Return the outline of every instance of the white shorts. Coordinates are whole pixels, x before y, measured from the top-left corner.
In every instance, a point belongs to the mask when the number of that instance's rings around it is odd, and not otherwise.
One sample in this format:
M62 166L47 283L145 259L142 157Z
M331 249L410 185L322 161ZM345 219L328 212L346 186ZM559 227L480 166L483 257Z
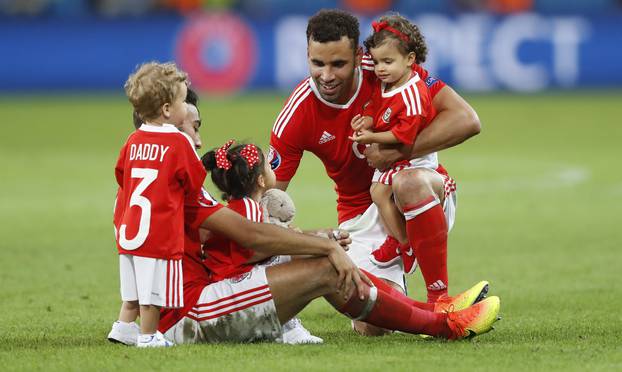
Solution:
M425 156L413 159L409 161L401 161L394 165L389 169L385 171L375 170L371 181L375 183L380 183L388 185L392 185L394 176L399 172L406 169L424 168L436 171L435 170L438 166L438 160L437 153L433 153Z
M140 305L151 305L169 308L178 308L183 307L183 273L181 260L170 260L136 256L124 254L119 254L121 297L123 301L138 301Z
M275 306L265 273L266 266L257 265L250 272L209 285L204 288L196 304L183 319L178 322L164 334L166 338L178 344L191 343L248 342L263 341L280 341L282 337L282 329L277 315Z
M373 263L369 258L372 251L376 249L385 241L387 234L381 221L376 204L371 204L363 214L346 221L339 225L340 229L348 231L352 240L348 253L350 257L357 266L367 271L376 276L393 282L401 286L404 291L406 291L405 279L403 273L403 269L401 260L399 260L393 265L386 267L380 267ZM457 197L455 188L455 184L451 178L442 175L445 180L445 199L443 203L443 207L448 227L448 232L453 227L455 220L457 204Z

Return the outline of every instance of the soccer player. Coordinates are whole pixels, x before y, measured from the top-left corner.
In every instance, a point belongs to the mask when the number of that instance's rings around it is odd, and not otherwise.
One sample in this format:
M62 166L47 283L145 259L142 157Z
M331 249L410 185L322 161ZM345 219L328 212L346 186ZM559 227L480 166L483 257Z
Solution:
M140 334L137 340L137 347L151 347L172 346L157 331L161 307L177 308L183 306L183 274L181 262L184 247L183 238L184 224L183 205L185 198L195 198L199 195L206 173L195 151L192 140L175 128L181 125L186 115L187 76L171 63L161 64L152 62L141 65L129 78L125 85L126 94L143 123L137 131L131 134L122 149L114 171L120 188L115 209L115 224L119 254L122 304L118 322L113 325L113 330L126 327L135 321L138 313L141 319Z
M230 147L226 145L216 151L207 153L203 159L205 166L212 171L212 180L224 193L232 198L230 208L223 208L207 195L196 207L196 218L187 213L187 226L208 228L214 235L202 248L198 242L184 252L184 309L163 310L160 327L166 338L179 343L276 341L282 338L282 325L298 313L313 299L322 296L341 313L352 318L362 319L378 326L413 333L421 333L449 339L459 339L487 332L496 320L499 309L499 298L494 296L470 306L473 300L465 297L445 304L420 303L410 299L369 273L368 278L356 268L344 251L350 240L345 232L337 241L303 234L272 225L254 222L260 220L261 213L255 200L246 195L255 197L273 181L270 169L263 163L257 148L252 145ZM271 256L310 255L315 257L305 257L271 266Z
M353 241L348 254L358 266L385 280L403 292L405 288L402 269L399 265L380 267L369 260L370 253L384 242L386 237L369 193L373 172L368 163L379 169L383 169L399 160L409 160L456 145L479 132L479 121L472 108L449 87L439 80L429 77L427 72L415 63L412 68L428 86L434 107L438 114L429 127L419 133L411 151L402 149L381 151L374 146L367 147L347 139L352 134L351 119L362 112L365 105L370 101L373 90L379 83L373 72L373 62L368 58L362 62L362 52L358 45L359 25L356 17L339 10L322 10L310 18L307 29L308 59L311 76L298 85L287 101L273 126L271 136L271 162L277 177L277 187L284 191L295 174L304 151L312 152L322 161L329 176L336 183L338 220L340 228L350 232ZM431 170L411 169L399 173L393 180L392 188L395 199L402 206L429 208L434 217L431 222L424 218L415 218L424 240L443 240L437 234L440 228L428 226L437 222L439 208L453 222L455 203L454 196L445 198L445 188L452 191L452 185L439 173ZM423 273L428 291L428 300L433 302L447 293L446 248L435 243L428 252L420 252L420 264L433 269ZM363 334L383 334L381 330L356 321L353 328ZM478 294L471 297L477 298L487 290L487 282L473 288Z

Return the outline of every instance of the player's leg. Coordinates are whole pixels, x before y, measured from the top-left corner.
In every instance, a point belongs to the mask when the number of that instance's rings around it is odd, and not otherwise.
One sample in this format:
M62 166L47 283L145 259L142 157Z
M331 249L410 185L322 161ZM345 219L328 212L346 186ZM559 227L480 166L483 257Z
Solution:
M119 321L127 323L135 322L138 317L139 313L139 306L138 301L123 301L119 314Z
M407 297L385 292L383 288L374 287L372 296L380 300L383 305L371 310L369 314L360 314L367 303L353 299L343 300L343 294L337 293L336 288L338 277L336 272L328 260L324 258L315 258L294 261L289 263L266 268L266 274L279 319L283 323L298 313L312 300L318 297L323 296L339 311L356 318L362 315L364 319L369 315L376 326L389 326L389 328L436 335L450 335L442 332L449 332L446 321L446 314L435 314L430 311L420 310L416 315L412 315L414 308ZM381 280L368 273L376 282ZM366 293L369 296L370 287ZM404 315L395 314L396 311ZM354 293L352 298L357 298Z
M491 297L463 310L438 312L423 309L412 305L412 300L394 291L386 292L386 286L381 285L372 287L366 287L364 299L359 298L355 292L348 299L344 299L342 294L332 292L323 297L337 310L350 318L363 320L378 327L416 334L424 334L442 338L457 339L485 333L492 329L492 325L498 318L500 302L498 297ZM368 277L375 283L382 283L380 279L368 273Z
M321 344L325 341L319 337L314 335L306 328L298 317L295 316L281 325L283 333L282 338L283 343L290 344ZM313 257L311 256L296 256L282 255L280 256L273 256L271 259L260 264L261 266L270 267L290 262L296 260Z
M115 343L120 343L131 346L136 345L137 339L139 332L139 327L135 322L139 312L138 297L135 278L135 272L133 260L133 256L123 254L119 256L120 282L120 288L122 303L118 320L114 322L110 331L107 337L108 340Z
M428 302L434 302L441 296L447 294L448 279L447 268L447 224L442 205L444 197L444 184L442 176L433 170L422 168L401 170L393 179L393 190L396 202L403 212L406 219L406 227L411 249L402 253L405 272L411 271L415 257L421 269L428 293Z
M137 343L137 347L161 347L174 346L171 342L166 340L157 332L160 318L160 308L178 308L183 307L183 274L181 266L181 260L171 260L146 257L134 257L136 272L136 284L138 292L138 300L140 307L140 332Z
M347 306L342 294L336 293L337 274L328 260L324 258L299 259L288 263L267 268L266 273L279 319L282 324L298 313L312 300L323 295L337 310L343 312L352 311L351 306L357 307L363 303L359 301L351 300L354 305ZM375 285L375 296L380 299L382 305L370 313L373 324L356 321L356 331L364 331L366 335L381 335L387 332L382 326L414 333L418 332L449 337L449 329L446 322L446 315L433 313L434 308L432 304L419 303L403 295L400 290L395 288L369 273L366 273ZM400 311L402 315L394 314Z
M400 258L400 253L403 247L407 249L409 244L406 232L404 217L395 204L392 197L393 192L390 185L378 182L373 182L370 191L372 200L377 207L382 221L389 233L385 241L376 249L371 253L370 260L380 266L389 266L397 262Z
M397 264L385 267L377 265L369 259L372 250L379 246L386 238L386 231L380 222L378 208L373 203L363 214L340 224L339 228L349 232L352 240L348 254L349 256L358 267L380 278L402 293L405 293L405 284L403 272L401 265ZM352 326L354 331L362 335L369 336L376 336L385 335L391 331L360 321L353 321Z
M280 322L283 324L296 315L314 299L336 290L336 272L328 260L324 258L307 258L303 259L297 259L290 262L266 268L266 275L270 288Z
M156 333L158 327L160 311L159 307L151 305L140 305L140 313L141 321L140 327L141 335L152 335Z
M372 183L370 190L372 200L377 206L382 220L390 235L397 239L401 244L409 241L406 233L404 217L403 215L396 206L392 198L393 191L390 185L379 183Z

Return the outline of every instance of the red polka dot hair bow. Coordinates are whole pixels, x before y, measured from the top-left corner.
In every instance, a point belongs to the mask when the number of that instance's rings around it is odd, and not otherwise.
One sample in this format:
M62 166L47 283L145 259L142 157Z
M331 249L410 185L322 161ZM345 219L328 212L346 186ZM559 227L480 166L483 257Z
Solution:
M228 140L223 146L216 150L215 154L216 158L216 165L217 167L225 170L229 170L232 166L232 164L227 157L227 154L228 150L234 142L234 140Z
M383 30L386 30L392 33L397 36L401 39L406 42L409 42L410 38L405 34L398 30L390 26L389 25L386 21L382 21L384 22L372 22L372 27L375 33L377 33Z
M259 163L259 156L257 148L254 144L248 144L240 151L240 155L247 161L249 169L253 168L255 165Z

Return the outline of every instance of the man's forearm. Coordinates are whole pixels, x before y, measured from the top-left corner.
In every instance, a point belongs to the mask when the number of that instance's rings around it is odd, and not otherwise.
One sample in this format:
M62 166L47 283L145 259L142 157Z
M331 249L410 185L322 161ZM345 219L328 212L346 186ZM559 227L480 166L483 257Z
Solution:
M450 87L446 85L433 99L433 104L438 113L430 125L418 134L411 153L411 158L415 158L446 149L461 143L480 132L481 126L478 116L472 107Z
M475 130L474 125L464 122L470 119L463 113L457 113L449 111L443 111L437 115L433 123L421 132L419 134L412 149L411 158L417 158L455 146L463 142L469 138L479 133L479 129Z
M303 254L323 256L330 254L337 246L335 242L328 239L303 234L271 224L252 222L227 208L221 208L202 223L201 227L209 230L213 233L228 237L242 246L247 247L268 255L294 255Z
M304 255L327 256L335 248L334 243L330 241L326 235L319 237L317 235L303 234L295 231L270 224L265 224L255 223L253 228L249 233L249 238L245 245L246 246L260 252L272 255Z

